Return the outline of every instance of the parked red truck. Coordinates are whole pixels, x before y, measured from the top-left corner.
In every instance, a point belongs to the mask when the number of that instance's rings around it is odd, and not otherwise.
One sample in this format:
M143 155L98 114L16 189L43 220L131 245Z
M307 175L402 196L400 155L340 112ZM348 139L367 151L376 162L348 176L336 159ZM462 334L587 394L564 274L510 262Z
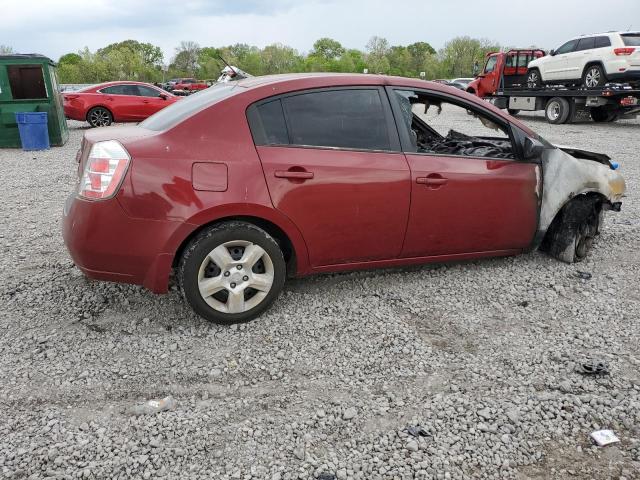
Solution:
M640 113L640 91L626 84L605 84L604 86L592 88L561 85L544 85L540 87L531 87L527 84L528 64L533 60L544 56L546 52L536 49L514 49L507 52L494 52L487 54L484 69L467 88L467 92L489 101L499 108L508 110L513 116L521 111L544 111L548 122L554 124L592 120L596 122L613 122L620 118L633 118Z

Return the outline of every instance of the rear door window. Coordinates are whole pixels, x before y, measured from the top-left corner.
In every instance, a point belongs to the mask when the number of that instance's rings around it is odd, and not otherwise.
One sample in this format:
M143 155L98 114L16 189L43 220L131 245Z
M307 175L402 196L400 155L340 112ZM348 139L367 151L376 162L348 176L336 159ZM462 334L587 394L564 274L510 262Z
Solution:
M625 46L640 46L640 33L635 33L631 34L622 34L621 36Z
M391 150L391 143L383 103L378 89L344 89L305 93L282 98L282 105L286 120L290 143L294 145L369 150Z
M605 36L598 36L600 37L595 37L595 44L594 48L600 48L609 47L611 46L611 42L609 37Z
M595 37L590 37L586 38L583 38L579 39L577 46L575 50L576 51L580 51L589 50L595 48Z

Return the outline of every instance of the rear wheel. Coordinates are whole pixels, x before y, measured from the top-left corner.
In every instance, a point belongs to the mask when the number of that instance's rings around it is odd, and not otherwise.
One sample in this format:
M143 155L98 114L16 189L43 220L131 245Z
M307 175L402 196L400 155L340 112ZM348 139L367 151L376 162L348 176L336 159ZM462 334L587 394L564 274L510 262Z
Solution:
M179 265L178 278L184 297L198 315L215 323L230 324L252 320L266 310L278 296L284 284L286 273L286 267L282 252L277 242L268 233L252 224L244 222L228 222L207 229L197 236L186 248Z
M597 123L609 122L613 122L617 120L618 116L617 112L616 112L611 109L602 106L600 107L592 107L590 110L590 114L593 121Z
M566 122L569 116L570 111L570 107L569 102L565 99L561 97L552 97L547 103L545 109L545 116L548 122L552 124L561 124Z
M542 82L540 72L536 67L535 69L531 69L527 74L527 84L528 88L539 88L542 86Z
M600 65L591 65L584 70L582 81L584 87L591 88L596 88L604 85L607 81L604 71Z
M109 126L113 121L113 117L110 111L103 107L93 107L87 114L87 120L89 124L93 127Z

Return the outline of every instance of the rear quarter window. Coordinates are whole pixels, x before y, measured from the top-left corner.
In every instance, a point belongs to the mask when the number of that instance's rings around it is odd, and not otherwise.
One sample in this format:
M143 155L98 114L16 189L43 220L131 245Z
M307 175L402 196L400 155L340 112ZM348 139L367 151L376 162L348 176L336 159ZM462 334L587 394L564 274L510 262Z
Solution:
M595 48L600 48L609 47L611 46L611 42L609 37L605 36L600 36L595 38Z

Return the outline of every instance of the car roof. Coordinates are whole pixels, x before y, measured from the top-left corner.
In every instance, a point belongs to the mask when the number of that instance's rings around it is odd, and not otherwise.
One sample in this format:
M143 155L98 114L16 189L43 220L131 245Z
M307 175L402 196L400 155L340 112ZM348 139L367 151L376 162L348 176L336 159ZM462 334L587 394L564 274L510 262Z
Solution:
M582 34L578 36L571 38L570 40L578 39L586 37L600 36L617 35L629 34L636 35L640 35L640 31L607 31L609 32L604 32L588 34Z

